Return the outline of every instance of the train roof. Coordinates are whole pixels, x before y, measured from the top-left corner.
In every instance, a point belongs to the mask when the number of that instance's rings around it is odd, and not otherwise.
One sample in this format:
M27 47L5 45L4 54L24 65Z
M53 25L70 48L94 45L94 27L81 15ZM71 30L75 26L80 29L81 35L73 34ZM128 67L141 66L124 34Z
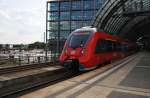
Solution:
M97 32L97 28L90 26L85 26L87 27L83 27L75 30L74 32L84 31L88 31Z
M117 41L121 42L125 44L126 42L126 44L130 42L129 40L121 38L121 37L114 35L107 34L106 32L102 30L99 30L95 27L91 26L87 26L85 27L84 27L77 29L74 31L72 32L79 32L86 31L90 31L94 33L97 32L101 33L100 34L109 38L112 38L116 40Z

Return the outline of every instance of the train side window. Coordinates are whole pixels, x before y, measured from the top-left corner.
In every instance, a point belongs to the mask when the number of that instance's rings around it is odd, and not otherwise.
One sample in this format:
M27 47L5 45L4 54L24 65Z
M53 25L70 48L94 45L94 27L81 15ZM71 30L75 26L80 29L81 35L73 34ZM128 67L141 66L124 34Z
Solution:
M98 53L103 52L107 50L107 44L105 40L101 39L99 39L98 41L97 39L97 43L95 49L95 53Z
M122 46L120 42L119 45L119 51L122 51Z
M119 51L121 46L120 45L118 42L113 42L113 51Z
M120 43L116 43L116 50L119 51L121 50L121 44Z
M121 47L121 51L124 51L122 52L126 51L126 45L123 45L122 43Z
M101 39L101 50L102 52L106 52L108 49L108 43L105 39Z
M125 51L129 51L129 48L126 44L125 47Z
M107 51L113 51L113 46L112 41L107 40Z
M95 49L95 53L99 53L101 50L101 41L99 40L98 39L96 45Z
M112 42L112 51L115 51L116 50L116 46L115 42Z

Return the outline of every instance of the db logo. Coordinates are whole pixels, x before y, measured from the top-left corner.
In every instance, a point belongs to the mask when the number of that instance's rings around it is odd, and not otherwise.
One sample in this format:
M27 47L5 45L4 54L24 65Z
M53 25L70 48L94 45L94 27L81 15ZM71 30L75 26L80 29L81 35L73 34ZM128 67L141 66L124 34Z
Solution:
M72 52L71 50L71 54L75 54L75 53L74 49Z

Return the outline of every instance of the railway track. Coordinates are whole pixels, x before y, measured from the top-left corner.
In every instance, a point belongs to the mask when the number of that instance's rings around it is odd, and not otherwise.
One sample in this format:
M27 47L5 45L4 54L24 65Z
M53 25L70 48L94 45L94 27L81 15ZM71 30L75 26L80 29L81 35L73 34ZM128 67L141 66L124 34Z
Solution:
M49 73L48 72L46 76L44 76L42 75L33 81L27 82L20 87L14 85L13 89L12 91L12 87L9 87L1 89L2 90L0 92L0 98L2 97L7 98L12 98L13 95L25 92L27 90L31 90L37 88L35 87L39 87L45 85L49 83L56 83L72 77L75 76L79 75L81 73L71 73L67 71L63 68L59 68L61 69L54 70ZM7 89L6 91L4 90ZM2 91L3 91L5 92L1 92ZM11 90L8 90L9 89Z
M40 64L36 64L28 65L24 65L12 67L4 68L0 68L0 75L11 73L23 71L27 70L36 69L37 69L45 67L54 66L51 64L46 63L42 63Z
M71 76L66 71L65 69L60 66L52 64L53 63L46 63L48 64L42 63L44 64L39 64L25 65L12 67L6 68L0 68L0 97L3 97L8 96L15 93L26 90L27 89L32 88L37 86L42 85L46 83L60 79L61 77L68 76L68 75Z

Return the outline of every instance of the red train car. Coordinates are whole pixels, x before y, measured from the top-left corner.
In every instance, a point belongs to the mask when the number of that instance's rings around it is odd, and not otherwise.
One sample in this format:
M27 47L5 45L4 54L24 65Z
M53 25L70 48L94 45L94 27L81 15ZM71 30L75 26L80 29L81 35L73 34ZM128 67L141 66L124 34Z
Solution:
M59 59L63 66L70 70L77 71L83 71L90 70L95 68L99 65L104 63L109 62L113 60L119 58L124 57L129 54L128 53L129 41L119 38L120 37L110 35L100 31L98 32L96 28L88 27L83 27L72 32L69 36L64 46L64 48Z

